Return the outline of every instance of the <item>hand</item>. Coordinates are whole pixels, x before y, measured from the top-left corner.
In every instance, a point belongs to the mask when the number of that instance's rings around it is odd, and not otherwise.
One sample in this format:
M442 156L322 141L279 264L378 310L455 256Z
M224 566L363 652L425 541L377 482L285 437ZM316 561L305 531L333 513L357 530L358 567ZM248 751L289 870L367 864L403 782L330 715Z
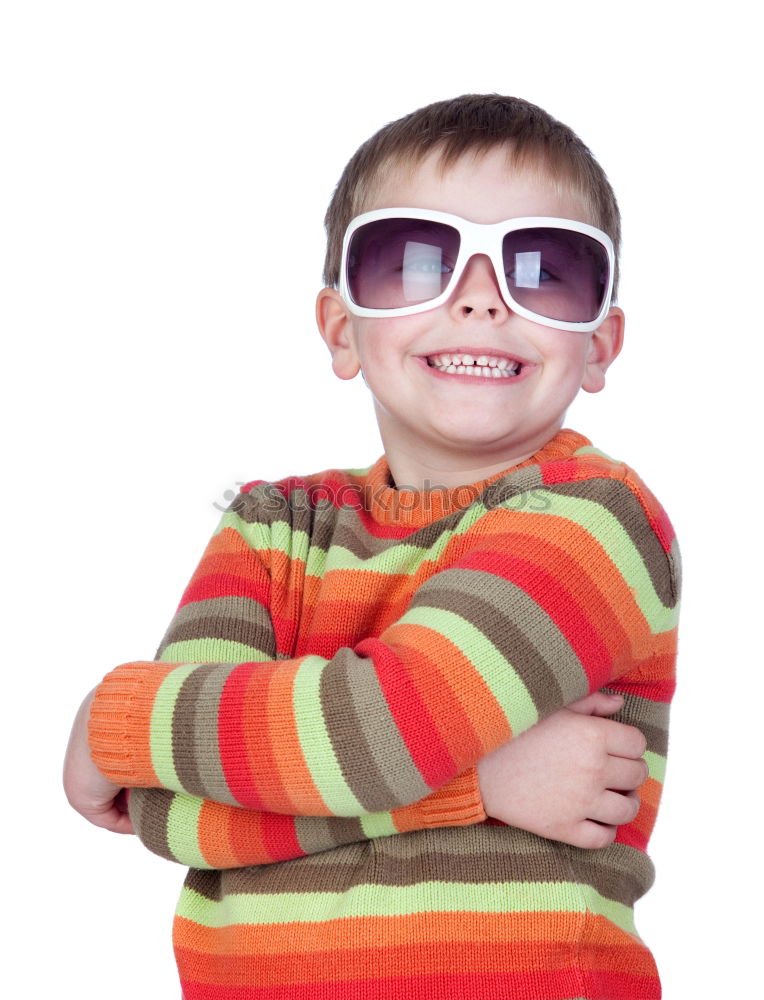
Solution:
M542 721L481 760L477 767L484 806L488 815L535 834L582 848L601 848L613 843L619 825L632 821L640 808L636 790L648 777L647 765L642 758L646 748L645 738L637 728L603 717L617 712L623 705L623 697L596 692Z
M107 779L92 761L88 743L88 722L93 695L92 691L82 703L74 722L65 757L63 778L66 795L72 807L94 825L119 833L131 834L135 832L126 810L124 790Z

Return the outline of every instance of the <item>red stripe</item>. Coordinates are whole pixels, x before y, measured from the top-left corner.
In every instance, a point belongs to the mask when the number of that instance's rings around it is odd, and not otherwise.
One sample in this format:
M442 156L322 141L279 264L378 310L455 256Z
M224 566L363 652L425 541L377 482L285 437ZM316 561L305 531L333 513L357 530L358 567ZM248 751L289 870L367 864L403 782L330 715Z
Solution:
M218 714L219 725L218 738L221 763L226 780L233 795L242 806L252 809L265 810L265 805L255 789L246 751L248 736L243 708L252 685L263 686L260 696L266 704L267 682L273 667L266 664L243 663L234 668L229 675L222 692ZM225 720L225 726L220 726L220 720Z
M567 639L581 663L590 681L590 690L598 689L610 679L612 670L612 660L609 652L595 626L568 590L563 587L557 579L537 564L502 552L483 550L471 553L459 561L459 568L470 568L492 573L514 583L531 598L549 617Z
M553 485L557 483L566 483L575 482L586 475L585 457L544 463L540 467L543 482L547 485ZM597 471L601 473L601 468L597 466Z
M300 846L295 829L295 819L291 816L269 813L263 828L264 838L264 844L269 854L275 861L292 859L305 856L305 852Z
M648 839L633 823L620 826L615 839L617 843L638 849L644 853L647 849Z
M395 723L418 770L430 788L435 788L457 774L457 767L434 721L427 705L412 682L409 673L393 650L378 639L367 639L356 646L357 655L373 658L381 689L386 699Z
M183 595L179 607L197 601L226 596L245 597L252 598L267 607L270 600L270 588L269 581L258 581L250 577L243 577L231 574L208 574L190 583Z
M604 971L588 972L583 970L568 969L557 971L434 974L318 983L262 986L246 985L218 985L182 980L184 1000L313 1000L420 1000L424 998L445 997L463 1000L495 1000L512 997L534 1000L567 1000L571 997L585 996L597 1000L660 1000L661 990L659 979ZM192 963L196 956L187 956ZM200 959L206 963L207 955Z

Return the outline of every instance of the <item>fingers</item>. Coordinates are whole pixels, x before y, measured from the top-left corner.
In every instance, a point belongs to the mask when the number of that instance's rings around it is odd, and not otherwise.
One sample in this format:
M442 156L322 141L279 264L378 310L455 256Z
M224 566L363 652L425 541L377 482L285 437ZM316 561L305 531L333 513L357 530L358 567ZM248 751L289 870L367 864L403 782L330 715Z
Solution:
M612 756L628 758L636 760L643 757L647 749L647 742L643 733L636 727L611 720L606 720L601 724L607 727L606 734L606 745L607 753Z
M622 793L610 791L603 793L594 816L590 818L606 824L620 826L632 822L639 812L640 804L639 795L635 792Z
M605 792L591 817L578 825L570 841L575 846L587 849L600 849L614 843L620 826L632 822L638 813L641 804L635 791L624 794L616 792Z
M111 802L103 803L79 802L73 806L87 821L96 826L116 833L127 834L134 834L134 829L129 816L125 810L119 796Z
M103 812L95 813L85 816L92 824L115 833L124 834L134 834L135 832L130 818L127 814L122 812L117 807L113 807Z
M643 758L635 759L612 756L608 758L605 770L605 787L609 790L625 792L635 791L643 784L649 775L649 769Z
M618 830L618 826L595 822L590 820L583 821L571 836L570 842L573 846L589 850L598 850L611 845L615 840Z
M567 706L570 711L585 715L608 716L614 714L622 708L624 700L621 695L607 693L603 691L597 691Z

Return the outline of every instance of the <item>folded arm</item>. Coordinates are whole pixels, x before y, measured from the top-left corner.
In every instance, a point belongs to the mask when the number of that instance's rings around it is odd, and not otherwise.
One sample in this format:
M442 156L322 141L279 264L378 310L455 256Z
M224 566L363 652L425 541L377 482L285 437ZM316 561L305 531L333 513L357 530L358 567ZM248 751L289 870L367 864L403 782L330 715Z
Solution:
M594 500L575 484L552 494L545 513L489 511L460 557L420 585L405 613L378 636L339 650L333 657L308 656L274 662L127 664L111 673L99 689L91 718L91 744L97 765L117 785L161 787L261 811L313 816L359 816L397 809L424 798L541 718L610 681L671 652L673 579L670 559L659 545L632 488L610 479Z

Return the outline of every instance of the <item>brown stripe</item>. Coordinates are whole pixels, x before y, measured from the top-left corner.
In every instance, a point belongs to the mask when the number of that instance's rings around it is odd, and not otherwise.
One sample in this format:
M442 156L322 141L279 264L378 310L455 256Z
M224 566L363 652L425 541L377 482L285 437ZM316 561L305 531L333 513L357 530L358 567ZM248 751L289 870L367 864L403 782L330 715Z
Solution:
M344 777L365 811L376 812L421 799L432 791L423 780L395 724L375 673L359 663L355 654L350 649L341 649L323 671L320 696L326 727Z
M350 551L358 560L367 560L401 546L408 548L413 547L426 551L439 541L445 532L454 531L465 513L458 511L412 532L401 540L375 536L367 532L363 524L359 519L356 512L349 514L344 512L338 521L330 544L340 546Z
M400 543L384 536L380 537L368 532L359 518L357 505L339 509L300 489L292 491L288 500L281 496L273 484L262 484L247 494L240 494L232 503L229 510L236 512L246 524L257 522L269 527L276 523L286 523L295 531L305 532L310 540L310 548L328 551L330 546L342 547L360 560L371 559ZM465 511L477 502L489 509L501 503L509 509L532 509L536 499L532 493L542 486L541 472L534 466L511 472L480 492L467 484L464 488L466 501L464 507L423 526L405 537L405 544L427 550L439 541L444 532L456 531ZM413 497L426 516L427 494L415 493Z
M570 858L573 880L591 886L606 898L614 900L630 907L649 890L653 883L655 875L654 867L649 857L639 850L620 844L614 844L607 848L595 851L569 847L568 851Z
M668 749L668 730L670 706L666 703L653 701L631 694L622 687L616 687L615 690L624 697L624 704L621 710L609 718L634 726L640 730L646 738L648 750L666 757Z
M514 584L476 570L447 570L419 588L411 603L412 607L420 606L440 608L465 618L478 628L497 648L526 686L542 716L585 695L588 689L587 678L578 658L567 640L545 611L528 595Z
M129 814L138 837L149 850L168 860L177 860L169 849L166 833L170 808L176 795L172 791L159 788L136 788L131 790L129 800Z
M555 883L574 882L592 886L605 897L630 905L648 889L653 879L653 866L647 857L637 850L618 844L596 852L576 849L508 827L480 825L467 828L448 828L375 839L366 843L359 843L277 865L231 870L222 873L222 890L226 893L260 894L345 892L357 885L410 886L433 881L451 883L454 887L454 909L458 904L458 885L468 885L537 882Z
M480 492L475 490L464 495L472 497L471 502L450 514L424 526L408 535L403 542L395 543L427 550L440 541L446 532L458 532L460 523L469 509L478 503L489 510L502 503L509 510L534 509L534 504L544 504L536 494L543 484L540 472L536 467L529 467L503 477ZM368 534L356 513L341 512L334 535L331 540L332 544L342 545L360 559L369 559L391 548L391 539ZM480 516L483 511L475 511L473 516ZM426 504L426 497L423 502L420 495L418 502ZM470 486L464 486L465 491L472 490Z
M665 607L674 608L678 598L676 577L673 562L667 555L654 531L638 498L626 482L610 478L601 478L581 482L557 484L549 488L550 492L572 497L585 499L598 503L607 510L617 519L632 541L644 563L652 583L661 602Z
M258 602L249 598L232 596L199 601L185 606L179 610L173 619L157 653L158 658L171 643L209 638L226 640L250 646L256 655L253 659L273 659L276 655L275 636L268 612Z
M504 506L509 510L536 510L543 501L538 497L534 495L534 491L545 489L540 467L536 466L528 466L510 473L497 480L487 488L483 496L483 503L490 509L500 506Z
M212 668L211 664L196 669L184 681L176 699L172 722L172 750L174 766L182 787L191 794L203 797L205 793L195 757L195 744L194 735L197 700L205 678Z
M188 873L184 882L184 887L211 901L221 901L223 892L222 879L223 872L218 870L202 870L191 868ZM243 872L253 871L257 869L234 869L234 871Z
M295 820L295 828L298 841L302 850L309 854L314 854L339 846L366 840L360 819L352 818L328 817L303 817L297 816Z
M231 804L238 804L230 792L224 777L218 749L209 747L210 737L217 733L219 702L221 694L230 670L228 665L211 663L199 665L185 680L177 696L172 723L172 739L173 761L182 787L190 794ZM204 767L204 775L199 770L200 762Z

